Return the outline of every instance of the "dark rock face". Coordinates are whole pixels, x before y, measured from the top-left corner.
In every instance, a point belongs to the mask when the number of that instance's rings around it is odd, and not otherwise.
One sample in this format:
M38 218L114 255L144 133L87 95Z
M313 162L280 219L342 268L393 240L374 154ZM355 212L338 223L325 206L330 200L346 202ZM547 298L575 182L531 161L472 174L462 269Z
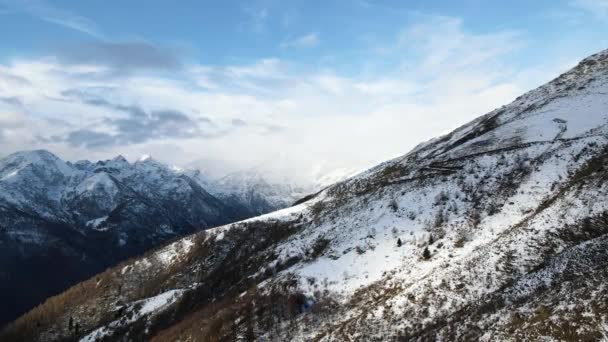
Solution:
M16 152L0 161L0 302L4 304L0 314L0 324L8 322L40 303L46 298L123 260L140 254L169 240L197 231L247 218L260 211L226 199L221 200L210 194L195 180L151 159L130 163L121 157L95 163L84 161L73 164L64 162L47 151Z

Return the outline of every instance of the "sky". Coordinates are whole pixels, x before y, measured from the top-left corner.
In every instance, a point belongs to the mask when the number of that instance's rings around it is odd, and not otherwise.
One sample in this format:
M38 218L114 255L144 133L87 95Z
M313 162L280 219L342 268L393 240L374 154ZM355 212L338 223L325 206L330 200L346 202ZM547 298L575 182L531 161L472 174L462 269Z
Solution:
M212 177L243 169L262 168L304 181L328 174L358 170L409 152L416 144L447 132L504 104L559 75L587 56L608 48L608 0L498 1L467 0L457 1L338 0L166 1L159 0L110 2L102 0L0 0L0 157L19 150L46 149L68 160L111 158L120 154L133 161L145 153L172 165L201 169Z

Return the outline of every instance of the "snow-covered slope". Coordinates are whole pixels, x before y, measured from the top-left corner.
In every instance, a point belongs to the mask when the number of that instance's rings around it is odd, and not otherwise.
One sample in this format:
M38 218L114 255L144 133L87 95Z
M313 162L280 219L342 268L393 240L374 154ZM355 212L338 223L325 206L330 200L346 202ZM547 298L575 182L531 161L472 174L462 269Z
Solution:
M139 254L168 240L200 230L265 213L286 206L282 201L271 208L258 206L224 197L220 198L209 193L205 188L206 184L199 181L203 177L190 177L182 170L167 166L149 157L130 163L121 156L108 160L95 162L81 161L75 163L65 162L48 151L37 150L14 153L0 160L0 302L7 303L8 308L0 312L0 323L13 319L49 296L124 259ZM55 264L63 266L62 277L56 276ZM265 192L257 193L260 201L265 201ZM31 283L43 282L46 286L36 286ZM214 190L216 185L208 184Z
M49 340L60 338L94 337L97 330L112 338L149 338L153 340L293 340L297 341L474 340L599 340L608 338L608 251L608 50L583 60L578 66L553 81L465 125L451 133L422 144L409 153L333 185L293 207L237 223L211 229L165 247L139 259L128 262L80 285L84 290L102 285L105 290L83 294L76 286L21 318L5 331L3 337ZM145 314L132 308L139 303L153 302L164 293L171 293L171 302ZM77 331L68 327L67 321L79 312ZM170 265L160 268L164 255L172 255ZM42 317L53 317L35 327ZM111 311L117 307L126 307L124 311Z

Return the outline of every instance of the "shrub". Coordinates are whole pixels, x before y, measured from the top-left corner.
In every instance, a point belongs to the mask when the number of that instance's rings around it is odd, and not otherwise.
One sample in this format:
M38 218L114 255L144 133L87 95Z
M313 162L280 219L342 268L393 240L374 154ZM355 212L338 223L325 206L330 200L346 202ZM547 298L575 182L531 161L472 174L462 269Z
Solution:
M468 234L466 230L465 229L461 229L457 231L456 235L456 239L454 243L454 247L458 248L462 248L464 245L468 240Z
M397 201L394 199L393 199L389 202L388 207L394 212L396 212L399 208Z
M312 215L315 217L318 217L322 212L325 208L325 203L322 201L317 201L310 207Z
M447 203L449 199L449 194L444 191L440 191L435 198L435 205L438 205Z
M312 250L309 254L310 259L314 260L315 259L321 255L327 248L329 246L330 240L322 237L317 239L312 247Z

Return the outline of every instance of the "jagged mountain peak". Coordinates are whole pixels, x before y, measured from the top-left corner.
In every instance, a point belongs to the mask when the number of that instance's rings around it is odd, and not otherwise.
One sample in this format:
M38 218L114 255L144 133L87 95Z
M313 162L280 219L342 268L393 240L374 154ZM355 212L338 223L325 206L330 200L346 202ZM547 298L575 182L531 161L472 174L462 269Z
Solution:
M38 149L36 150L32 150L22 151L16 152L8 156L14 158L23 158L34 161L37 160L56 160L60 158L49 151L44 149Z
M154 170L158 172L177 174L181 170L177 167L168 165L156 159L149 155L144 155L132 164L139 169L151 171Z
M71 171L71 167L54 154L46 150L41 149L39 150L23 151L14 153L5 157L5 158L0 159L0 178L7 177L6 173L14 173L30 165L50 168L67 174Z
M114 162L123 164L127 164L129 163L124 156L120 155L118 155L111 160Z

